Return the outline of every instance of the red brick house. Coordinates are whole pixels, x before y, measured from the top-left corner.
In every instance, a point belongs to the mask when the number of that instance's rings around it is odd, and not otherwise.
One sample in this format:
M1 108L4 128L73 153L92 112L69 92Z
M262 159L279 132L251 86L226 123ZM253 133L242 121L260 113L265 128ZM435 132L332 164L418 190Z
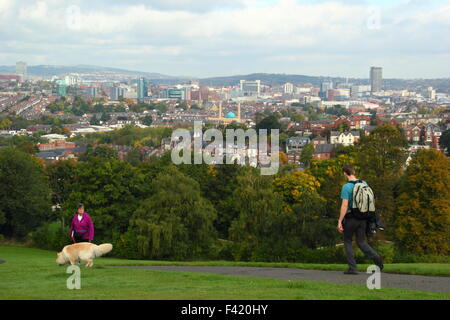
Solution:
M330 159L334 156L335 150L335 149L334 145L330 144L320 144L316 146L315 149L313 157L317 160Z

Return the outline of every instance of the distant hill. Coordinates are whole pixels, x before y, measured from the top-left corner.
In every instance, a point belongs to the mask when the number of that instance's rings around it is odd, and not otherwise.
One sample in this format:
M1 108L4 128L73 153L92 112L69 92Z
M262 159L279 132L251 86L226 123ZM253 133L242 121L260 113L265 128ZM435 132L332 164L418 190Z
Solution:
M261 80L261 83L265 85L281 85L288 82L295 84L311 84L319 88L322 82L331 80L335 83L342 83L347 81L347 79L342 77L323 77L289 74L280 74L254 73L254 74L219 77L204 78L199 80L201 85L210 86L234 86L239 84L240 80ZM439 92L450 92L450 78L444 78L440 79L383 79L383 84L386 89L395 90L425 88L431 86ZM369 85L369 79L355 78L348 78L348 82L359 85Z
M175 77L158 73L145 72L137 71L133 71L124 69L105 67L85 65L66 66L46 65L38 65L34 66L28 66L27 69L28 74L33 75L44 77L58 76L70 73L77 73L81 74L94 73L117 73L133 75L139 75L147 77L151 79L178 79L178 77ZM0 66L0 74L15 74L15 66Z
M262 83L266 85L279 85L288 82L296 84L303 83L309 83L315 86L319 86L322 82L328 80L332 80L336 82L346 82L346 78L320 77L303 75L287 74L252 73L254 74L221 77L217 77L205 78L199 80L202 85L215 86L232 86L238 84L240 80L261 80ZM359 79L349 79L349 81L354 83L358 82L363 82L367 83L367 80Z
M340 82L346 82L347 78L341 77L313 76L290 74L256 73L244 75L239 75L216 77L211 77L199 79L192 77L171 76L159 73L136 71L116 68L86 65L65 66L47 65L35 65L27 68L29 74L44 77L59 76L70 73L88 74L89 73L100 73L104 74L113 73L118 73L126 75L139 76L145 77L155 84L167 84L172 85L185 82L188 80L195 79L199 81L201 85L210 86L235 86L239 84L240 80L261 80L262 84L267 85L281 85L287 82L298 84L311 84L317 87L324 81L331 80L335 83ZM395 90L402 89L409 89L424 88L431 86L439 92L445 92L450 93L450 78L444 78L440 79L383 79L383 84L386 89L391 89ZM0 74L15 74L15 66L0 66ZM369 83L368 79L356 78L348 78L349 83L364 85Z

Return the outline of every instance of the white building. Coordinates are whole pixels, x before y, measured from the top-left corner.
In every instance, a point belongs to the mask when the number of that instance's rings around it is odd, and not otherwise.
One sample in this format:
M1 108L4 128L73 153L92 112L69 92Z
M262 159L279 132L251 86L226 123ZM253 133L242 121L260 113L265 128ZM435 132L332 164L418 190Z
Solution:
M331 131L330 138L330 143L333 144L341 144L345 146L349 146L352 145L360 139L360 135L359 131L340 132L338 131Z
M240 80L240 88L244 96L248 96L255 95L259 96L261 91L261 81L259 80L252 81L248 80Z
M284 93L287 94L293 94L294 92L294 85L291 83L285 83L284 86Z

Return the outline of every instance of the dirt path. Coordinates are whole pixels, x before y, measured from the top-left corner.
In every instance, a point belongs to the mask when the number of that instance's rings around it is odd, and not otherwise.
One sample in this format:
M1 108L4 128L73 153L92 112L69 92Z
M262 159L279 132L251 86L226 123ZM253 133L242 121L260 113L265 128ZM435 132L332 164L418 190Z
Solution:
M270 278L286 280L301 280L327 282L338 284L366 285L369 274L365 273L360 273L357 275L345 275L340 271L332 271L310 270L290 268L245 267L225 266L116 266L113 268L126 268L143 269L167 271L179 271L209 273L253 277L264 278ZM450 293L450 277L424 276L399 274L381 273L381 288L386 287L446 293Z

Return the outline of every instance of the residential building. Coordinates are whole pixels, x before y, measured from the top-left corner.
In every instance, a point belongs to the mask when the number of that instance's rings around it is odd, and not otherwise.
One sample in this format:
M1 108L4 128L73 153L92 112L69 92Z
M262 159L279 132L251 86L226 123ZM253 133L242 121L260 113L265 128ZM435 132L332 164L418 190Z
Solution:
M313 155L314 159L319 160L330 159L334 156L335 152L335 148L334 145L330 144L320 144L316 146L316 147Z
M310 139L307 137L291 137L286 140L286 153L290 153L295 152L300 153L303 148L304 147L308 144L310 143Z
M352 145L360 139L360 135L359 131L353 131L343 132L335 131L331 131L330 138L330 143L333 144L341 144L345 146L349 146Z

